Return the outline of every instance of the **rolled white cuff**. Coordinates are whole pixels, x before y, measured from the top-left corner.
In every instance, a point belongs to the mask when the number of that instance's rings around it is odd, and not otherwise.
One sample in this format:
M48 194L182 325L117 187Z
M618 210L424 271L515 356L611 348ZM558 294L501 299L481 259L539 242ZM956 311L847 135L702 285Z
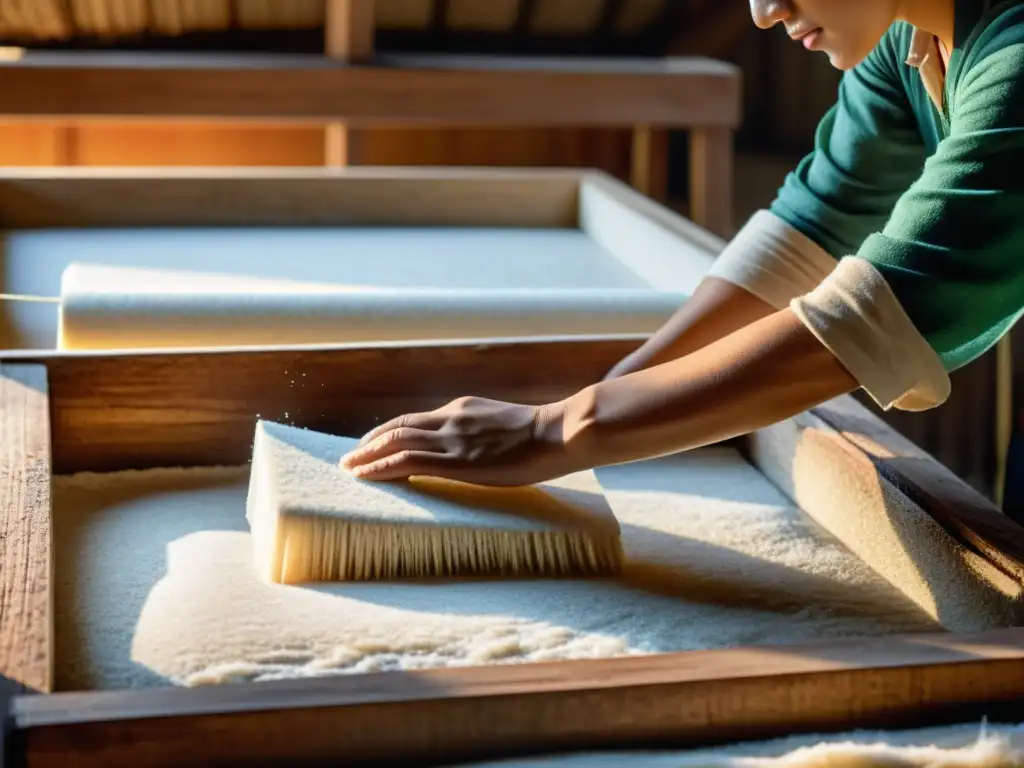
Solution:
M881 274L866 260L856 257L845 257L820 285L805 295L793 299L789 305L801 320L847 369L881 408L914 411L926 410L942 404L949 396L951 386L948 374L940 358L917 330Z
M813 241L766 209L756 213L722 251L707 274L727 281L747 290L776 309L784 309L795 298L813 290L836 268L837 260Z

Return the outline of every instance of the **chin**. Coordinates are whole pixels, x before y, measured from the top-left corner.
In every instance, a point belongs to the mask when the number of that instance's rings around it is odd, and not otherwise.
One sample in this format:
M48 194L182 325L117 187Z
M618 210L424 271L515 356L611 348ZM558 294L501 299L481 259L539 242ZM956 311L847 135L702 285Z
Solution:
M832 66L838 70L845 71L852 69L866 57L859 55L850 55L850 51L836 51L826 50L825 52Z

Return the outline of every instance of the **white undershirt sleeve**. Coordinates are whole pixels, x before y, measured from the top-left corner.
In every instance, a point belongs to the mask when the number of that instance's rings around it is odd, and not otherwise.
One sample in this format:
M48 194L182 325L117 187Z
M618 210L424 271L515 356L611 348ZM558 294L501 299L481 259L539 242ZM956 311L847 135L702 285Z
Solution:
M837 260L813 241L766 209L756 213L722 251L707 274L740 286L777 309L788 307L791 300L814 289L830 274L837 264Z
M867 261L851 256L838 261L832 255L769 211L758 211L720 254L708 274L738 285L779 310L789 306L822 344L829 349L880 407L912 411L926 410L941 404L949 397L950 379L941 360L912 323L881 274Z
M800 319L837 358L881 408L914 411L926 410L942 404L949 397L951 386L949 376L939 356L917 330L880 272L865 259L848 256L816 289L792 300L791 307Z

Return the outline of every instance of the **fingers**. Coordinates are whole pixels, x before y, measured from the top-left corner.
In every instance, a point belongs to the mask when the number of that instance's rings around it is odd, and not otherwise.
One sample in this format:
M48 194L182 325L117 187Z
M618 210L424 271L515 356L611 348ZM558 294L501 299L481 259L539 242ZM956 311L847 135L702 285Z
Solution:
M387 454L373 461L355 466L350 470L353 475L361 479L380 481L403 479L416 475L426 475L458 480L463 473L459 466L447 455L427 451L404 450Z
M403 452L414 451L428 453L444 453L444 447L441 443L438 433L411 427L397 427L381 433L376 436L368 435L348 454L341 459L341 467L353 471L363 466L380 461L390 455Z
M402 429L408 428L420 430L429 430L438 428L444 423L444 417L435 411L430 412L405 414L388 421L372 429L360 439L358 446L362 447L376 440L385 434Z

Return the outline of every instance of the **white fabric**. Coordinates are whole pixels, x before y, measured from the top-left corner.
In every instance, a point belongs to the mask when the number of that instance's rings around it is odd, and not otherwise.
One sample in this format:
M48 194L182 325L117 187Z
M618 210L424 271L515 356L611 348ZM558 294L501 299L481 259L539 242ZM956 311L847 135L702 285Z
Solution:
M63 271L57 348L72 350L151 348L184 348L335 343L424 339L492 338L647 333L657 330L687 299L686 294L664 292L648 288L618 289L398 287L305 282L206 272L72 263Z
M925 410L942 404L950 395L950 380L940 358L916 329L880 273L866 259L846 257L821 285L806 295L793 300L790 305L800 319L852 374L868 394L884 409L896 408L911 411Z
M850 256L839 262L825 250L770 211L762 210L754 215L721 254L708 274L744 288L779 310L789 305L823 344L841 361L863 388L882 408L918 411L938 406L948 398L951 383L941 361L911 322L880 273L864 260Z
M791 300L814 289L832 272L837 263L836 259L810 239L769 211L761 210L754 214L747 223L720 254L708 274L740 286L777 309L786 308Z
M868 731L864 730L838 734L815 734L797 735L764 742L742 742L692 751L585 752L512 759L504 761L472 764L473 768L618 768L623 765L632 768L1011 768L1024 765L1024 725L981 725L970 723L912 730Z

